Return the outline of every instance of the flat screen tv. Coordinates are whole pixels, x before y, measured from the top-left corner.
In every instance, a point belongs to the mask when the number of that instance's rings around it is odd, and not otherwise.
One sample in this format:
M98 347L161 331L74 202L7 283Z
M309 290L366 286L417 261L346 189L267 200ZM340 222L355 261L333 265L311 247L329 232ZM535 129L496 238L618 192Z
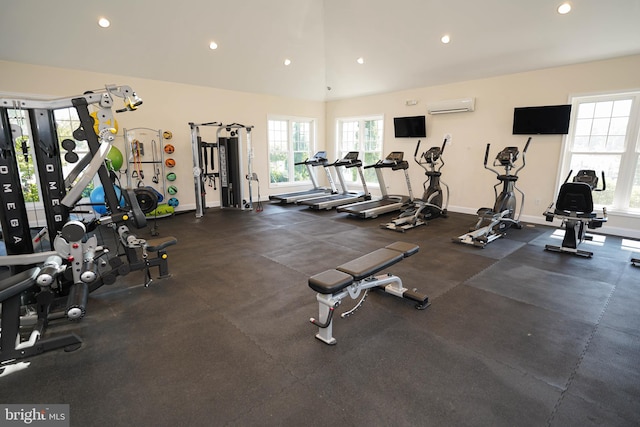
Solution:
M553 106L519 107L514 108L513 129L513 135L551 134L567 134L569 129L569 125L571 109L571 105L555 105Z
M398 117L394 118L394 129L396 138L413 138L426 137L426 120L425 116L413 116L411 117Z

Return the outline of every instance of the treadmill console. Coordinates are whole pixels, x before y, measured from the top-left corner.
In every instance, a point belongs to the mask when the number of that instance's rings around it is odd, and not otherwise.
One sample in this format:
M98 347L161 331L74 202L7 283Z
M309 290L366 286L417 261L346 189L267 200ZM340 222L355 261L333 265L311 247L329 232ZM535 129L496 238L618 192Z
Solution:
M407 169L409 165L407 161L403 160L404 154L403 152L391 152L383 161L378 163L376 167L382 168L386 167L390 167L394 170L403 169Z
M386 161L393 162L401 162L403 159L404 153L402 152L391 152L385 159L385 163Z

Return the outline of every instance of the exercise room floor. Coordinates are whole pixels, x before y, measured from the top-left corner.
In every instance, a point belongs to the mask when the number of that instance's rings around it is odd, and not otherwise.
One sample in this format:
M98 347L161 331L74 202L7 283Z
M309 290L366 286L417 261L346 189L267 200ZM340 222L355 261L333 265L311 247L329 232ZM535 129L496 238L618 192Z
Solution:
M553 227L539 226L513 230L484 249L452 243L451 238L464 233L476 218L456 213L402 234L377 227L392 216L361 220L332 211L319 213L304 207L266 204L262 213L209 209L201 220L191 212L157 221L161 236L175 235L179 245L169 248L171 277L143 288L144 274L137 271L91 294L85 319L78 323L53 324L48 333L72 329L85 341L81 349L70 353L55 351L33 358L28 368L0 379L0 403L69 403L72 426L590 426L640 426L640 268L634 268L620 238L609 236L602 243L585 245L596 254L590 259L543 251L545 243L559 243ZM314 292L307 285L308 277L396 241L420 244L420 252L389 268L409 287L429 294L432 306L420 312L411 302L373 291L353 317L334 319L335 346L329 346L314 338L317 328L308 322L319 311ZM336 312L348 311L356 301L347 298Z

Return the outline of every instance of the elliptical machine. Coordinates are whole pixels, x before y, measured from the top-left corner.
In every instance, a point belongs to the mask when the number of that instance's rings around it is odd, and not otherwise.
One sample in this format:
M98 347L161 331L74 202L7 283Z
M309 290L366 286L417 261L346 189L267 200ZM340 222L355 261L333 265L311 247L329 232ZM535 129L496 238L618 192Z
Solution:
M489 243L505 235L509 227L522 228L519 220L524 204L524 193L516 185L518 174L526 165L525 158L532 137L529 137L522 152L522 165L512 174L510 173L519 157L520 152L516 146L506 147L498 153L493 163L494 167L499 166L504 167L505 173L501 174L496 170L487 166L490 144L487 144L484 160L484 168L495 173L499 182L494 187L495 199L494 208L480 208L477 212L478 220L474 227L468 233L453 239L454 242L468 244L483 248ZM514 190L518 191L521 195L520 209L516 217L517 199ZM502 190L500 194L497 193L497 187L502 184Z
M561 246L551 245L546 245L544 250L569 253L586 257L593 257L593 252L578 249L578 245L586 240L592 240L593 236L587 234L585 226L590 229L600 228L607 220L607 210L603 207L603 216L599 218L594 211L592 191L606 191L606 184L604 171L602 171L602 188L598 188L598 177L594 170L580 170L569 183L569 179L573 171L571 170L560 188L556 204L551 203L544 213L546 221L552 222L556 216L562 220L562 227L566 231Z
M449 189L447 184L441 180L441 170L444 165L442 155L446 145L450 139L450 135L446 135L444 139L441 147L435 146L430 148L417 157L420 145L420 140L418 141L414 155L414 160L418 165L424 169L427 178L423 183L424 192L421 199L414 199L410 205L402 211L400 215L388 223L380 225L381 227L401 232L425 224L427 220L439 217L446 217L449 198ZM445 190L444 194L440 183L444 186Z

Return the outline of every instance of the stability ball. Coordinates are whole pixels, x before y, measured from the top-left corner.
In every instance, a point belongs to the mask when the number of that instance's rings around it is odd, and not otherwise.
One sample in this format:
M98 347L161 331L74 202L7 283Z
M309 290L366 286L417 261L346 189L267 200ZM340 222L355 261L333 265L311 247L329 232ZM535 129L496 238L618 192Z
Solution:
M118 171L121 169L124 160L122 152L116 147L112 146L109 151L106 158L105 162L108 170Z
M101 215L107 214L107 209L105 203L105 196L104 189L101 185L92 190L89 197L92 204L92 207L95 212ZM120 206L124 206L124 199L122 196L120 188L114 185L115 192L117 197L120 202Z

